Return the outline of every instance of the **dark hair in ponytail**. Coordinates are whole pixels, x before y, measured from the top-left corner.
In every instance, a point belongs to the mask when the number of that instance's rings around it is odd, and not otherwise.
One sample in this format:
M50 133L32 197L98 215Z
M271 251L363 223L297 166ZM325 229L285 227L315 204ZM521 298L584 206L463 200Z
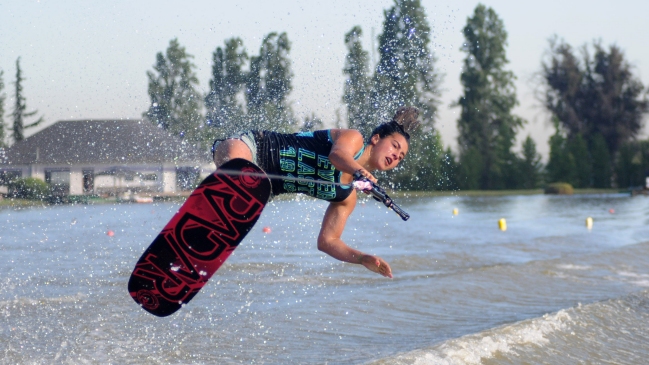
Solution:
M406 140L409 144L410 138L410 134L420 123L417 119L419 115L419 110L415 107L410 106L406 107L400 107L396 112L391 121L383 123L376 127L372 132L370 137L378 133L380 139L391 135L395 133L398 133L405 137Z

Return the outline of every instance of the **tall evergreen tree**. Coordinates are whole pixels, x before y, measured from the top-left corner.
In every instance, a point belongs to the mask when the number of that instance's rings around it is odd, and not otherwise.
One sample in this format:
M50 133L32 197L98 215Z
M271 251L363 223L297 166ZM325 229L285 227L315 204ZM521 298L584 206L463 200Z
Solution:
M3 77L4 71L0 69L0 148L6 147L6 134L4 117L5 111L4 107L6 98L6 94L4 92L4 82Z
M394 5L384 12L383 32L379 37L379 45L380 59L374 75L374 91L372 97L372 104L376 120L389 120L398 107L406 105L417 106L421 111L421 119L424 131L430 129L434 126L436 109L439 102L439 87L440 77L434 68L435 57L429 49L431 29L426 19L425 12L420 0L394 0Z
M637 154L637 150L634 143L625 143L620 148L616 165L616 169L617 185L622 188L634 186L633 181L637 172L635 164L633 163Z
M595 43L594 59L592 65L592 69L588 78L591 97L597 108L586 108L586 119L592 122L594 134L602 134L613 157L616 154L621 144L637 136L643 125L643 115L649 111L649 103L644 92L644 87L640 80L633 75L631 67L624 57L623 53L620 48L614 45L610 46L608 52L600 43Z
M197 89L199 82L194 70L196 66L190 60L194 57L187 53L184 47L180 45L177 39L171 40L165 53L159 52L156 56L156 62L152 71L146 72L149 80L148 90L151 100L151 106L142 116L148 120L175 135L193 143L200 143L202 138L203 117L201 113L201 104L202 96Z
M369 57L368 52L363 49L361 42L362 31L359 26L354 26L345 36L345 42L348 52L346 56L343 72L346 78L344 88L343 101L346 105L348 118L348 127L359 130L365 136L369 135L375 125L371 107L371 78L369 74Z
M477 190L482 189L482 183L481 178L484 167L483 155L480 152L476 146L468 146L461 150L461 154L459 155L458 178L458 182L459 188L469 190Z
M394 0L393 6L384 12L383 30L379 37L379 49L380 59L373 77L371 97L371 114L375 124L390 119L398 107L406 105L416 106L420 109L422 126L419 131L412 134L409 150L409 156L400 167L388 175L393 185L408 189L433 189L439 186L441 160L444 158L439 134L433 129L439 100L439 87L440 77L434 68L435 58L429 48L431 30L420 0Z
M32 117L38 113L37 110L27 112L26 100L23 94L23 90L22 83L24 80L20 66L20 56L16 61L16 75L14 101L14 109L12 113L13 119L13 127L12 129L14 142L19 142L24 140L24 130L34 127L42 123L45 118L42 116L34 122L25 126L24 123L26 118Z
M440 177L438 181L438 190L458 190L459 186L457 178L458 176L458 168L455 157L449 146L446 150L442 156L439 171Z
M251 57L250 70L246 82L246 98L249 123L249 128L283 131L290 131L296 128L291 108L288 103L288 95L292 89L292 73L288 56L291 44L286 33L279 34L274 32L267 35L263 40L258 56Z
M522 151L523 157L521 161L520 174L522 180L521 187L525 189L534 189L540 187L541 177L541 170L542 166L541 161L541 156L537 153L536 144L529 134L522 145Z
M592 164L587 144L581 134L578 134L568 139L566 145L567 151L573 156L575 163L575 167L572 185L576 188L586 188L591 186L592 176Z
M633 74L630 66L619 47L612 45L607 50L598 42L594 43L594 57L590 55L589 48L585 45L582 52L583 58L580 60L569 45L555 37L550 40L549 58L542 63L542 72L546 88L545 93L545 106L561 123L571 137L580 133L589 144L591 149L595 144L594 140L599 133L604 138L611 158L616 155L620 145L633 139L642 128L643 115L649 111L649 104L642 83Z
M511 114L511 110L518 103L513 82L515 78L514 73L503 69L508 62L505 51L507 36L503 23L493 9L479 4L463 30L466 41L462 49L467 54L461 79L464 89L464 94L457 103L462 109L458 122L460 153L462 163L468 162L468 155L475 156L480 154L482 163L479 172L472 163L471 168L463 169L464 173L478 173L479 177L465 176L466 182L479 182L479 188L484 189L511 188L514 172L510 169L516 165L516 156L511 150L515 140L517 131L525 121Z
M242 69L248 57L240 38L232 38L225 41L225 48L217 47L213 53L212 78L209 83L211 89L205 98L206 118L211 127L217 130L220 137L227 136L238 130L243 122L244 112L243 107L236 97L244 91L246 74Z
M549 146L550 144L549 160L546 169L548 183L563 182L573 184L575 180L575 160L567 145L567 140L562 133L561 128L557 119L554 119L554 122L556 131L554 135L550 137Z
M217 131L217 135L222 138L228 136L241 129L244 121L244 112L243 107L236 97L244 91L246 73L242 70L248 58L241 38L232 38L225 41L225 48L217 47L213 54L212 78L210 82L210 91L205 98L206 118Z
M616 167L617 186L621 188L644 186L646 177L649 177L649 139L641 141L633 141L625 143L620 147Z
M585 91L583 86L585 78L583 66L570 45L558 42L557 37L550 39L550 48L551 60L542 64L542 71L546 87L544 99L545 106L567 132L569 136L579 134L589 139L590 133L582 116L584 107Z
M610 153L605 137L598 133L592 139L591 152L593 164L593 187L598 188L607 188L611 187L612 171L612 166Z

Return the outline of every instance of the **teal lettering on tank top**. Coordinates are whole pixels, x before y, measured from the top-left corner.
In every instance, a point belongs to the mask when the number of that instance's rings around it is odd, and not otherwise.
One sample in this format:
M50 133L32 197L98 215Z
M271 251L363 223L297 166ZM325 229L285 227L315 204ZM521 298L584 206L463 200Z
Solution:
M307 194L311 196L314 196L315 188L315 182L298 181L298 192L302 192ZM299 177L306 179L313 180L313 177L307 176L304 177L302 176Z
M302 185L306 186L311 187L311 188L315 186L314 178L310 176L303 176L299 175L298 177L302 179L310 180L312 181L307 181L301 180L303 181L297 181L298 185Z
M264 133L264 140L268 146L267 154L263 156L264 162L272 172L283 176L283 178L272 180L273 192L277 194L288 193L303 193L316 198L332 201L341 201L350 195L353 191L349 185L341 185L340 181L343 173L334 166L329 158L333 144L331 137L331 131L321 131L293 134L281 134L272 132ZM361 149L353 158L357 158L362 154L364 149ZM304 180L300 181L290 180L296 178Z
M333 170L332 166L328 157L324 156L318 155L317 161L317 165L320 169Z
M334 182L334 171L335 171L332 165L329 165L333 168L329 169L325 169L319 166L317 175L322 179L327 181Z
M280 158L280 167L281 171L286 172L294 172L295 170L295 161L288 159L284 158Z
M283 188L284 188L286 192L293 193L297 192L297 189L294 181L286 180L284 180ZM288 177L294 177L291 173L287 174Z
M290 147L286 149L280 150L280 156L289 157L294 157L296 156L296 152L295 148L291 146L292 147Z
M314 152L301 148L299 148L298 153L298 161L303 161L303 157L314 159L316 158L316 154Z
M299 161L298 164L298 174L300 175L304 175L306 174L311 175L315 174L315 168L301 161Z
M331 163L327 156L318 155L317 161L318 171L317 175L321 179L325 181L334 182L335 178L334 175L335 167ZM318 184L317 188L316 197L322 199L328 200L336 198L336 192L335 185L329 184Z
M334 182L334 170L325 170L319 169L318 172L318 177L319 177L324 180L332 182Z
M331 184L319 184L318 183L317 188L316 198L322 199L326 199L326 200L335 198L336 195L335 186Z

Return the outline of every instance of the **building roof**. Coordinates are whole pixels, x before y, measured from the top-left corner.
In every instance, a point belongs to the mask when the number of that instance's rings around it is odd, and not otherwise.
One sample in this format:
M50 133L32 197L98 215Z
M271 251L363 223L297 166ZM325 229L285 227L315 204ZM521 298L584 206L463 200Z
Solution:
M80 120L76 121L60 121L15 144L4 151L4 161L0 161L2 165L27 165L36 164L59 165L96 164L117 164L121 165L132 164L189 163L198 164L209 163L210 159L209 151L200 149L167 133L162 129L149 122L138 120Z

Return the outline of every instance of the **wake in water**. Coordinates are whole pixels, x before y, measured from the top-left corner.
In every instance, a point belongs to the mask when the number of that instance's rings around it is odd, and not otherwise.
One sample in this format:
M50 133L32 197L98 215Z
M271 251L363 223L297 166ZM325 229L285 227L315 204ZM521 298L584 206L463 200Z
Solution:
M551 314L447 341L427 349L414 351L394 357L383 359L372 364L418 365L511 364L570 364L583 363L608 364L646 364L646 360L649 355L649 344L646 340L649 335L649 330L645 324L649 321L649 290L620 298L587 305L580 305Z

